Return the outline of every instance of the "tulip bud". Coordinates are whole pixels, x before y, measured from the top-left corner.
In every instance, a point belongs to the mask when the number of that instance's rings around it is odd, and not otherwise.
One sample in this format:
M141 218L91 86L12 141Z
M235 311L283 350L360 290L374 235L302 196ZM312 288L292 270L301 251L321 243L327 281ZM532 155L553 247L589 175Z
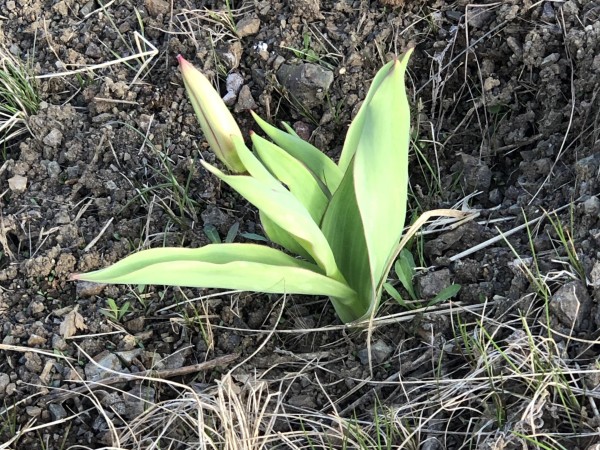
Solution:
M204 75L180 55L177 56L186 89L203 132L210 147L220 161L224 163L231 172L241 173L245 172L245 168L239 158L232 140L231 135L242 137L241 132L232 115L218 93Z

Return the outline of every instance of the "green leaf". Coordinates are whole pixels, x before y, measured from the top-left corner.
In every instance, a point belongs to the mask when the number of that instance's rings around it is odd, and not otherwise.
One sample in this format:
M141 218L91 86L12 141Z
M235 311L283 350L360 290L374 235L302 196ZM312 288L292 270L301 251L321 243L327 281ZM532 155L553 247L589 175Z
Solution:
M73 275L75 279L102 283L123 284L145 284L234 289L259 292L335 296L351 302L356 295L354 291L345 284L324 275L316 265L298 260L278 250L255 244L210 244L199 249L171 248L157 248L138 252L105 269L84 274Z
M331 193L335 192L342 178L343 173L336 164L317 148L295 135L287 133L271 125L252 112L254 119L263 131L280 147L285 151L304 164L321 182L325 184Z
M395 265L395 271L399 280L405 289L409 294L412 300L416 300L417 296L414 289L413 280L416 265L413 256L407 249L403 249L400 254L398 260Z
M350 320L357 320L366 316L375 305L376 301L374 288L371 282L369 261L363 227L354 195L352 170L348 170L330 202L323 218L322 229L335 255L339 269L348 283L358 294L357 304L353 306L352 310L346 312L337 310L339 315L352 316ZM349 320L343 319L346 323Z
M292 194L273 178L273 182L259 180L250 176L238 175L227 175L206 162L202 161L205 168L228 184L272 220L276 224L288 232L312 257L328 276L335 278L340 276L332 251L325 237L306 209ZM240 159L244 162L245 167L250 171L243 152L239 152Z
M221 243L221 239L219 234L218 231L215 226L211 224L206 224L203 228L204 233L211 243L216 244Z
M259 211L261 223L264 230L270 241L281 246L293 254L301 256L311 262L315 262L311 256L298 242L291 234L275 223L263 212Z
M389 70L398 61L394 60L387 63L384 67L379 70L372 81L366 97L357 114L350 125L338 164L342 172L346 171L356 151L362 131L367 108L372 98L385 78L387 77ZM412 53L413 49L409 49L402 57L401 63L405 68ZM391 105L387 109L392 109L395 107Z
M402 61L396 60L382 69L385 75L382 79L378 73L378 86L367 103L362 117L363 123L351 168L354 174L354 186L356 198L364 230L373 285L377 286L382 279L402 235L406 212L408 185L408 159L410 128L410 112L405 90L404 76L408 58L406 54Z
M290 191L306 208L316 223L320 223L324 212L328 203L328 196L329 192L326 187L322 183L318 183L317 180L304 164L276 145L255 134L251 135L255 150L262 161L278 180L287 186ZM326 192L322 191L324 187Z
M428 302L428 306L432 306L436 304L447 300L457 295L461 288L461 285L457 284L452 284L444 289L436 295L433 299Z
M226 243L230 243L234 242L235 238L237 235L240 226L239 222L235 222L229 229L226 237L225 240Z

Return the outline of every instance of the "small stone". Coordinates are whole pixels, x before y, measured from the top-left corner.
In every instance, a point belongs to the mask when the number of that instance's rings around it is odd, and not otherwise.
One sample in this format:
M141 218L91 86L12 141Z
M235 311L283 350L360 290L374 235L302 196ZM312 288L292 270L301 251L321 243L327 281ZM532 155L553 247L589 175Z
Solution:
M550 309L561 323L567 327L571 328L575 331L578 331L584 319L589 315L591 304L591 300L586 289L580 281L574 281L564 285L553 295L549 304Z
M41 373L42 369L42 361L38 353L31 352L25 352L25 366L29 371L37 374Z
M439 294L444 289L451 285L451 275L449 269L444 268L438 271L428 273L418 279L419 292L424 299L432 298Z
M144 330L145 318L143 317L137 317L133 319L128 321L124 324L124 325L127 330L133 333L135 333L140 332Z
M30 406L26 407L26 413L31 417L38 417L41 413L41 408L34 406Z
M52 403L48 405L48 409L52 418L52 420L56 421L57 420L61 420L67 417L67 413L63 406L59 404L53 403Z
M140 348L139 348L131 350L118 352L115 354L128 366L130 366L133 362L133 360L139 358L142 354L142 349Z
M260 28L261 22L259 18L253 17L248 18L244 18L239 21L236 25L236 30L237 36L241 38L257 34Z
M593 216L597 216L600 212L600 200L597 196L592 196L583 203L584 210L587 215Z
M95 0L91 0L84 4L85 5L80 8L79 12L80 16L84 17L91 13L93 11Z
M226 86L227 94L223 98L224 103L228 106L231 106L235 104L238 95L243 85L244 81L243 76L236 72L231 72L227 77L226 82Z
M243 111L247 111L256 109L257 105L252 96L250 89L246 84L241 89L238 98L238 100L234 109L235 112L238 113Z
M27 177L24 177L20 175L16 175L8 179L9 189L14 192L21 193L25 191L27 186Z
M137 385L125 395L123 396L124 400L124 410L123 414L125 418L133 419L141 415L147 408L149 403L154 404L156 395L156 391L152 386Z
M10 378L8 374L6 373L0 373L0 394L4 394L6 391L6 389L10 382Z
M16 392L17 388L16 383L9 383L6 387L5 392L7 396L11 396L12 395Z
M98 283L94 283L82 281L77 282L76 291L77 296L81 298L87 298L95 296L100 295L106 286L105 284Z
M63 134L57 129L52 129L44 138L43 140L44 144L45 144L52 147L58 147L61 143L63 138Z
M148 12L151 16L156 17L161 14L165 15L169 12L170 8L170 4L163 0L145 0L145 5Z
M292 126L297 135L302 139L306 141L309 141L313 131L313 127L312 127L308 124L302 121L296 121Z
M29 337L27 342L29 346L37 346L42 345L46 342L46 338L43 337L36 334L31 334Z
M59 163L55 161L50 161L47 166L46 169L49 177L53 179L57 179L60 174L61 170Z
M204 226L211 225L217 228L227 224L229 219L227 215L216 206L214 205L209 205L201 214L202 221Z
M52 6L52 9L61 15L61 16L65 17L69 15L69 8L66 1L65 0L61 0Z
M274 59L273 64L273 68L274 70L278 70L283 63L285 62L285 58L283 56L279 55Z
M277 77L282 85L287 89L293 98L309 109L319 105L323 100L327 92L333 81L334 76L333 72L314 64L306 63L297 65L282 64L277 73Z
M87 380L97 380L114 376L114 371L118 372L122 371L122 366L118 357L115 354L104 351L95 357L94 358L95 364L90 362L86 365L85 372Z
M109 190L113 191L118 189L118 187L116 183L112 180L109 180L105 183L105 187Z
M470 189L487 192L491 184L492 178L492 173L489 167L479 158L464 153L460 155L463 168L463 176L466 184Z
M392 353L393 349L382 340L378 340L370 346L372 360L374 363L379 364L387 360ZM370 348L366 347L357 353L361 363L364 365L368 364L369 358L369 349Z
M93 42L91 42L88 46L85 52L85 55L95 59L98 59L102 57L102 53L100 48Z
M7 10L12 11L16 8L16 4L15 1L11 0L10 0L6 2L6 6Z

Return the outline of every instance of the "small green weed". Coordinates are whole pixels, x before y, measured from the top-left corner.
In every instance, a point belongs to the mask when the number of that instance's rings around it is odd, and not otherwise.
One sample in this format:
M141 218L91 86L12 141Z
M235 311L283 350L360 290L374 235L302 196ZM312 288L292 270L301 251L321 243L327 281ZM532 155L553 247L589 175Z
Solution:
M37 85L34 78L30 76L31 68L12 55L6 50L0 47L0 144L3 156L6 160L7 143L11 140L28 132L27 120L29 116L37 113L40 101Z
M413 282L413 278L415 274L416 265L413 257L410 251L405 248L401 252L394 266L395 273L402 286L410 297L410 301L406 301L395 287L389 282L384 283L383 286L386 292L403 307L412 310L432 306L447 300L457 295L462 286L456 284L452 284L441 291L432 299L425 304L420 300Z
M122 306L118 306L115 300L111 298L107 298L107 308L100 309L101 313L111 320L117 322L121 322L127 314L131 309L131 305L130 301L124 302Z

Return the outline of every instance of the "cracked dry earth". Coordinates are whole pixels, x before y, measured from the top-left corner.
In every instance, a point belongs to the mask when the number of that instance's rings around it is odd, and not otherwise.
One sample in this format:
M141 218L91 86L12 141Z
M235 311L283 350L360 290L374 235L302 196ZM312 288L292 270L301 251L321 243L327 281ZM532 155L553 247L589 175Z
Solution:
M600 418L593 402L599 396L600 244L600 2L593 0L543 1L321 1L315 0L231 2L231 15L219 1L116 0L104 4L96 0L0 0L0 44L15 56L32 64L42 100L38 113L28 119L31 135L8 146L1 169L0 258L0 448L99 448L116 444L112 423L120 433L148 407L139 397L155 403L178 397L178 388L153 382L141 383L115 375L160 370L163 376L200 390L212 388L235 363L232 381L240 390L250 377L258 377L279 395L287 413L331 414L371 421L381 404L401 415L408 404L422 402L421 414L407 414L404 423L419 433L391 439L391 448L548 448L597 449ZM218 82L245 135L254 127L248 108L272 122L288 121L299 134L334 157L377 69L393 55L415 45L407 82L413 111L410 208L416 213L458 204L479 214L464 225L427 234L410 248L421 267L414 282L425 303L453 282L462 286L455 298L409 315L391 299L385 299L379 316L396 318L378 322L370 337L373 368L369 367L365 330L340 327L330 305L322 299L182 289L88 285L69 282L69 274L104 267L140 248L167 245L197 247L228 235L241 243L262 236L256 211L199 166L199 158L215 162L202 138L174 59L179 52ZM430 386L417 384L436 375L459 386L477 363L459 342L462 329L476 337L484 328L508 349L531 352L527 331L548 336L542 322L552 329L558 359L586 374L568 380L574 402L569 415L558 408L560 397L551 387L530 420L527 399L532 386L515 386L488 398L469 393L454 410ZM80 382L106 379L92 397ZM496 236L499 240L464 257L460 254ZM155 47L156 54L105 65ZM297 422L282 420L277 429L302 428ZM56 422L17 436L20 429ZM135 448L131 441L121 440L121 448ZM399 378L415 388L399 389ZM111 318L110 301L120 308ZM502 404L503 419L493 419Z

